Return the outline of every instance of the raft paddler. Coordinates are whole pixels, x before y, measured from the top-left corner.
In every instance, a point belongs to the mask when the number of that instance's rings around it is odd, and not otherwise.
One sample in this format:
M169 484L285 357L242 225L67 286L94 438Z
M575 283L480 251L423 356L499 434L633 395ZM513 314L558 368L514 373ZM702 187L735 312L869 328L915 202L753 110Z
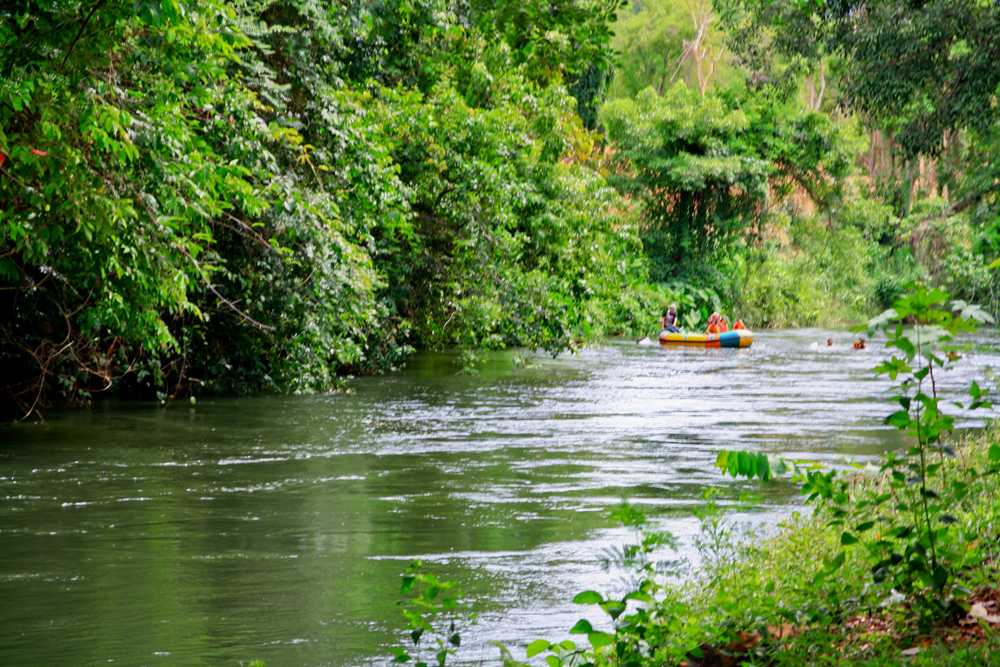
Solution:
M661 326L663 330L672 333L679 333L680 331L677 325L678 318L677 315L677 305L672 303L664 313L661 319Z

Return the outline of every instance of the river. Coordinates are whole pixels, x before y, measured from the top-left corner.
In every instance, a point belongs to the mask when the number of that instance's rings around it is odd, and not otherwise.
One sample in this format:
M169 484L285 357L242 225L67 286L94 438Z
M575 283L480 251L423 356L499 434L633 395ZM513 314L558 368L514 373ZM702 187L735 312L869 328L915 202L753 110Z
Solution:
M412 558L424 559L433 573L460 582L480 620L465 636L464 659L474 664L496 662L495 638L515 644L563 633L581 614L569 601L578 590L614 588L617 575L601 569L601 554L626 536L605 515L623 496L645 507L657 525L679 536L682 556L697 561L689 545L698 525L691 513L711 486L726 504L748 489L763 489L758 509L741 517L765 527L799 506L790 484L755 485L724 478L712 466L719 448L749 448L822 461L869 460L902 441L880 421L889 410L887 386L870 372L883 349L849 350L850 334L814 330L762 332L750 350L657 349L622 340L566 356L496 354L475 374L460 373L453 354L420 354L398 373L352 381L349 394L214 400L168 405L101 403L92 409L53 413L45 424L0 427L0 665L144 664L235 665L259 658L269 664L380 665L403 623L396 601L400 574ZM998 338L984 334L944 383L952 389L1000 363ZM822 343L830 334L841 344L830 350Z

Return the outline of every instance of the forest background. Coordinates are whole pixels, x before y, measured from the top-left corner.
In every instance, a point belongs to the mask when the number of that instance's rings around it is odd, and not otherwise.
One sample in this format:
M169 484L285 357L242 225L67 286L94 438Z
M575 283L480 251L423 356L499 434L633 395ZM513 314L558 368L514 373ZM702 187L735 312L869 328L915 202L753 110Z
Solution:
M686 326L698 327L711 309L741 317L753 328L845 324L889 306L912 280L945 287L954 297L1000 309L993 259L1000 253L1000 67L1000 4L983 0L629 0L380 0L376 2L299 0L48 0L10 3L0 10L0 401L4 418L36 417L44 406L110 395L165 400L208 393L307 392L336 389L344 376L393 369L416 349L459 348L472 365L479 351L516 346L559 352L605 336L651 334L665 304L678 302Z

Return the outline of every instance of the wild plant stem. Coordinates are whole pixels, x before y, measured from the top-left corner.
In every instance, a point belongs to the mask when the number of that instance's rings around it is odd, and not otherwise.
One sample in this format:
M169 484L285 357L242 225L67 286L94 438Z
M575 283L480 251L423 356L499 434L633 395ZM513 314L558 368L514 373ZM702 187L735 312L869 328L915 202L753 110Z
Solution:
M927 497L926 481L927 477L925 452L926 444L920 424L920 408L918 407L917 433L920 468L921 497L924 516L931 553L931 561L932 569L936 569L937 565L936 550ZM920 327L919 322L916 326L917 346L917 352L918 358L922 357L922 343L920 335ZM917 391L919 396L922 386L922 378L918 383Z
M928 369L932 387L932 393L936 408L938 404L938 397L936 389L936 383L933 371L933 359L928 359ZM938 447L939 459L941 464L942 480L944 484L947 484L947 474L945 466L945 459L943 445L942 447L939 441L939 449Z

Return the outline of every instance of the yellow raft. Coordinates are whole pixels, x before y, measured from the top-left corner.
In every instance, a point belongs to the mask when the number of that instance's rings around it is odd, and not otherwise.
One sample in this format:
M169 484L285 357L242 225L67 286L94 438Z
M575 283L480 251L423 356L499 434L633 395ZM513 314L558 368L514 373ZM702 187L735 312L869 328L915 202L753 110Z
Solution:
M753 341L753 333L745 329L739 329L719 334L687 333L673 333L664 331L659 334L659 343L664 346L693 346L711 348L747 348L751 346Z

